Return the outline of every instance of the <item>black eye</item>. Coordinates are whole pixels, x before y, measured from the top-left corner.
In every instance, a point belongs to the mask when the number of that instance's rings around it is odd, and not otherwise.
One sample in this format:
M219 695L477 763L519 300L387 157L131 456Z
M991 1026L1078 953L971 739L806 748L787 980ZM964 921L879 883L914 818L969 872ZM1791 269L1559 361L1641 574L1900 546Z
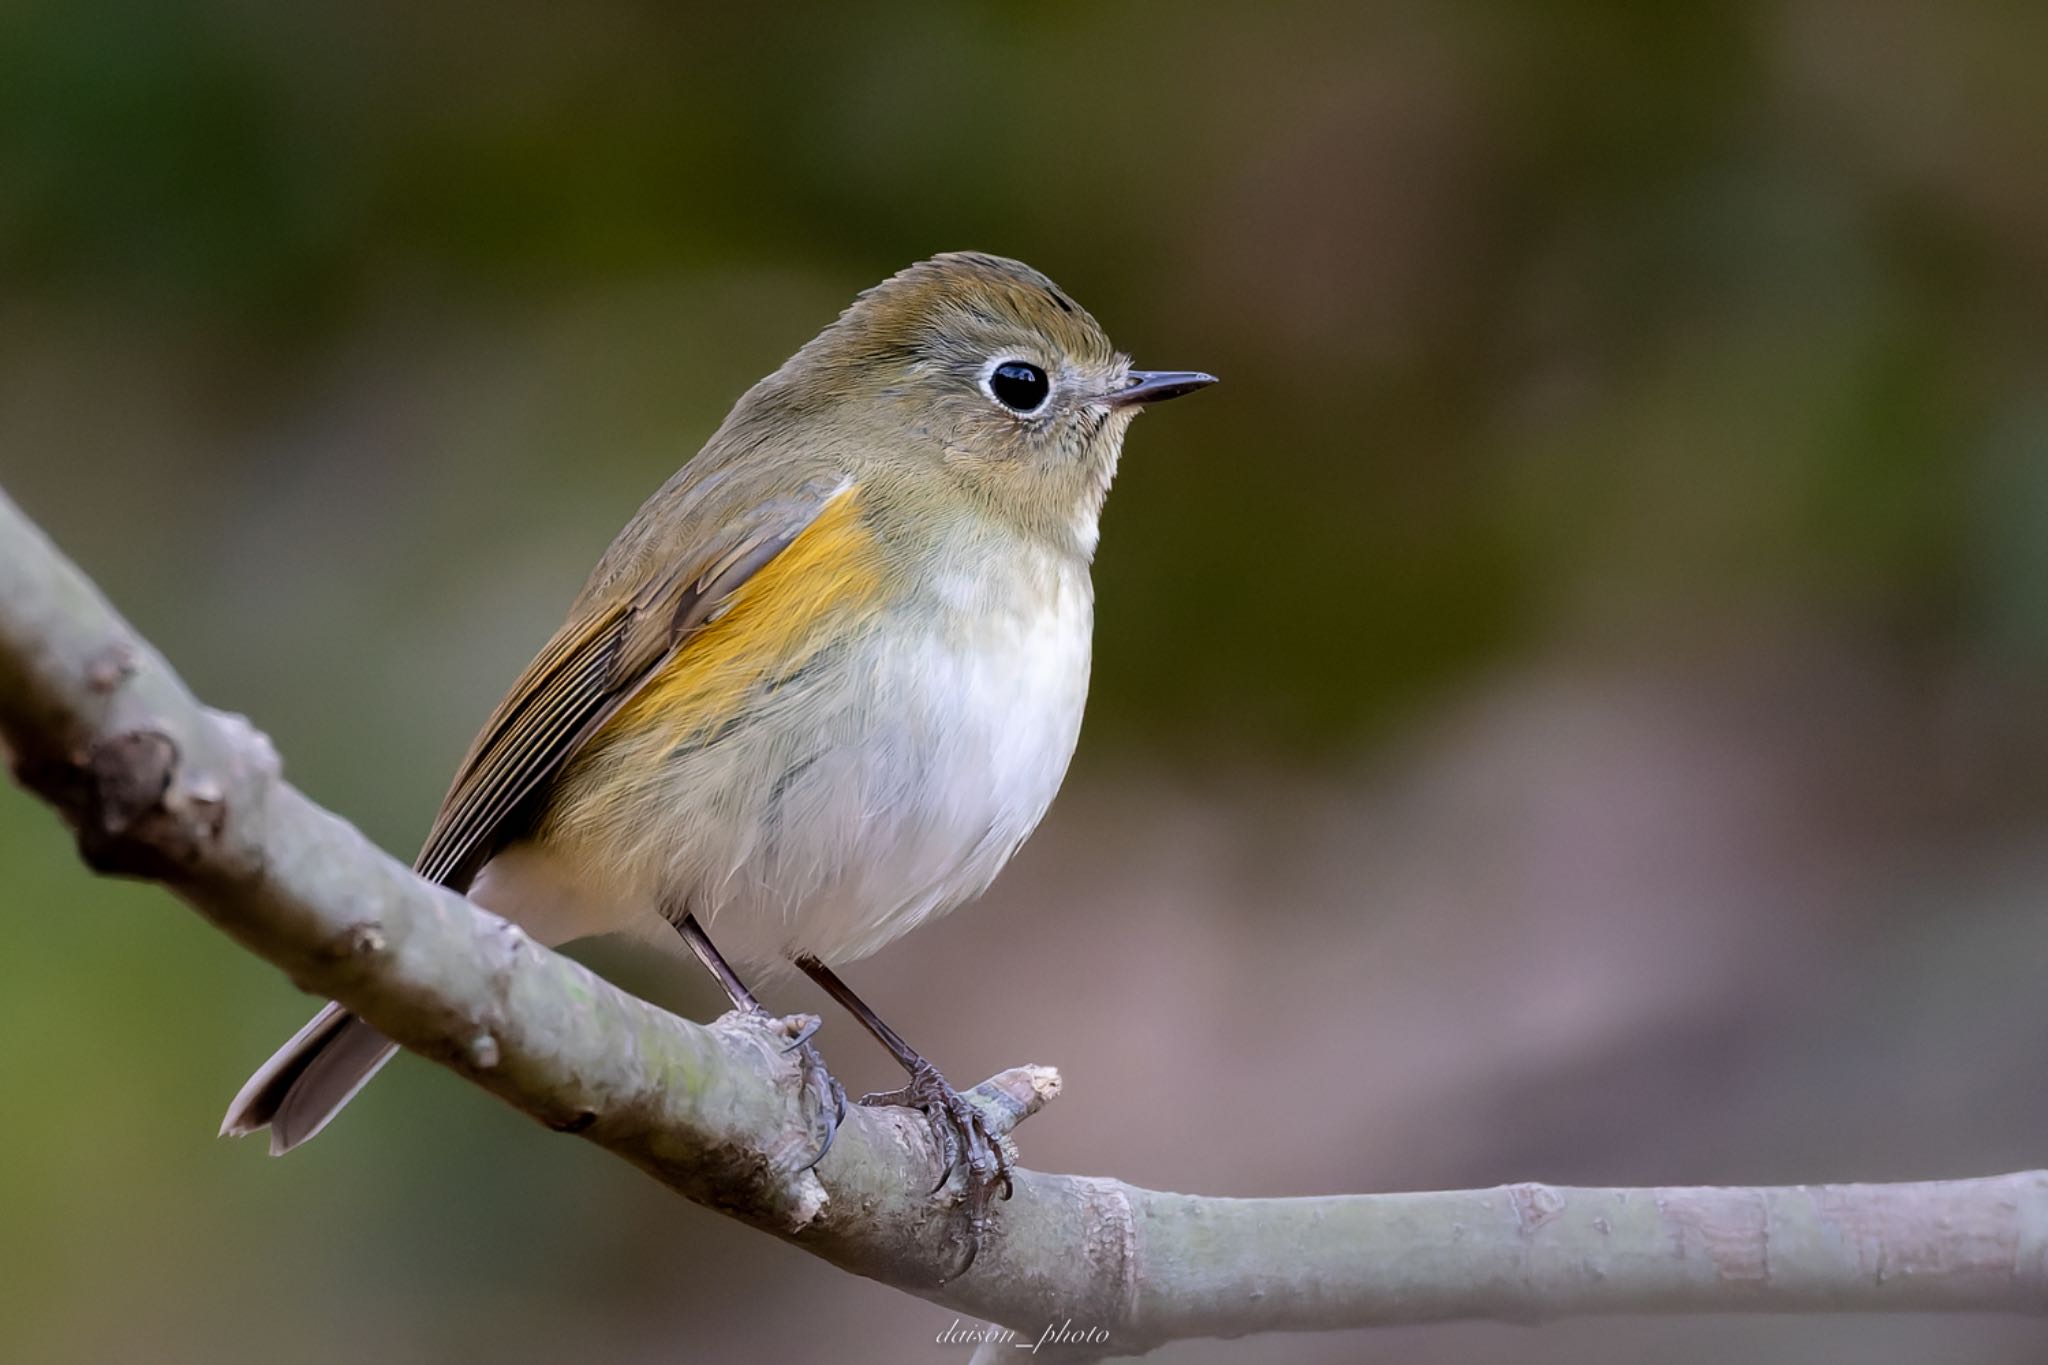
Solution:
M1050 384L1046 373L1036 365L1021 361L1007 361L995 366L988 379L989 389L1000 403L1019 413L1030 413L1043 405L1049 393Z

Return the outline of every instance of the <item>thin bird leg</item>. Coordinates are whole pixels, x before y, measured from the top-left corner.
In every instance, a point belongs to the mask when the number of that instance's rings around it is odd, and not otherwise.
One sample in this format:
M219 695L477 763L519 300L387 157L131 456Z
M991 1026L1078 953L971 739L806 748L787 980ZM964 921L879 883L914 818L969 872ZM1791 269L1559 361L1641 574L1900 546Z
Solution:
M815 1023L788 1046L798 1053L804 1076L804 1088L817 1102L818 1116L825 1132L818 1150L804 1169L815 1167L828 1153L845 1116L846 1098L843 1086L831 1075L810 1039L817 1029ZM674 924L680 936L725 991L737 1011L765 1015L764 1008L711 941L693 914L687 913Z
M796 958L796 965L851 1014L893 1055L909 1076L908 1084L898 1090L866 1094L858 1102L865 1106L899 1106L921 1110L930 1124L941 1153L942 1169L935 1193L964 1163L971 1234L966 1258L952 1278L965 1273L977 1255L989 1205L998 1186L1005 1200L1013 1193L1010 1163L1003 1146L988 1129L980 1112L946 1082L941 1074L847 986L828 966L808 956Z
M675 925L677 931L696 956L720 984L736 1009L742 1012L763 1013L763 1007L714 945L692 913L687 913Z
M883 1020L831 969L815 958L806 956L797 959L796 964L866 1028L910 1074L934 1069L894 1029Z

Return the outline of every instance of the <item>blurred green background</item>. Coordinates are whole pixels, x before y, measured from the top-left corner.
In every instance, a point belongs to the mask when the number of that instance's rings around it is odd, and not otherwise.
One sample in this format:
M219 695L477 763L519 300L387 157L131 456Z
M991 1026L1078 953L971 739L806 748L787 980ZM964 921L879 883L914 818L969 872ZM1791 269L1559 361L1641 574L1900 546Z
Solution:
M1617 3L911 6L52 4L0 6L0 479L213 703L252 715L310 793L409 856L475 724L557 619L608 536L752 382L879 277L939 249L1017 254L1074 291L1143 364L1210 368L1226 385L1139 423L1105 524L1094 700L1068 794L990 899L848 973L958 1081L1025 1060L1061 1064L1069 1094L1023 1132L1030 1163L1218 1193L1300 1193L1544 1179L1590 1183L1926 1178L2048 1165L2048 80L2048 8L1833 0L1662 7ZM313 1003L154 890L91 880L46 810L1 790L0 1358L26 1361L947 1360L946 1314L730 1225L408 1059L289 1162L211 1136L227 1097ZM2039 1360L2048 1328L2000 1319L1804 1319L1469 1326L1171 1347L1162 1361ZM708 1018L718 997L675 962L601 944L585 956L651 996ZM889 1079L876 1051L807 987L781 982L773 1003L826 1012L825 1052L854 1090Z

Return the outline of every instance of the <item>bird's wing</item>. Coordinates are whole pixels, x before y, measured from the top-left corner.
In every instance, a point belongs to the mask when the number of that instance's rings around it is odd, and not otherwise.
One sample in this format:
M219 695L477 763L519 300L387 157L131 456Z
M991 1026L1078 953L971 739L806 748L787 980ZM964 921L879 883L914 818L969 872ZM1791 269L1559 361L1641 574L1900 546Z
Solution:
M645 577L639 588L586 593L577 610L522 674L488 719L459 769L414 866L421 875L462 890L508 837L507 824L578 748L728 604L731 595L801 536L831 504L851 497L851 487L813 486L794 497L773 499L735 522L725 533Z

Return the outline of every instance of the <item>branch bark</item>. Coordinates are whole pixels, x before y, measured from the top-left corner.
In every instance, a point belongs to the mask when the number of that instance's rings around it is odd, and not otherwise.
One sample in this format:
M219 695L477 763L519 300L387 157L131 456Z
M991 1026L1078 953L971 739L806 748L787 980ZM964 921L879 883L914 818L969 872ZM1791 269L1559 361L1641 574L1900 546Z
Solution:
M1776 1188L1568 1189L1528 1183L1474 1191L1241 1200L1152 1192L1109 1179L1020 1171L970 1274L949 1281L963 1230L952 1192L928 1198L938 1161L923 1120L900 1110L851 1109L829 1158L814 1171L800 1169L813 1146L786 1040L802 1020L688 1023L628 995L461 898L420 879L283 780L271 745L242 719L207 709L10 501L0 493L0 723L18 779L62 812L93 869L158 882L309 992L340 1000L401 1043L438 1061L542 1123L600 1145L687 1197L781 1237L841 1267L912 1293L1079 1358L1143 1351L1171 1339L1472 1318L1536 1321L1576 1314L1747 1311L2048 1310L2048 1171L1940 1182ZM975 1094L1005 1132L1058 1092L1056 1072L1022 1067L985 1083Z

